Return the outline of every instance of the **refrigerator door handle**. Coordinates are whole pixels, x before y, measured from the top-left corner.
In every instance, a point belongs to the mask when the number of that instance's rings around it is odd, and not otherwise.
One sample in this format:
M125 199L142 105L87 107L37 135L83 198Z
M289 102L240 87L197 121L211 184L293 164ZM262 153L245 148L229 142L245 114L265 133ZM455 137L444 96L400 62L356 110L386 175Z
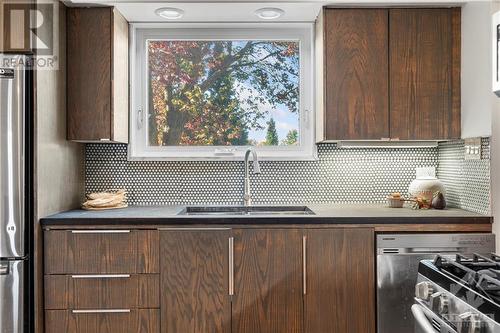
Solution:
M9 264L7 263L0 263L0 275L8 275L9 273Z

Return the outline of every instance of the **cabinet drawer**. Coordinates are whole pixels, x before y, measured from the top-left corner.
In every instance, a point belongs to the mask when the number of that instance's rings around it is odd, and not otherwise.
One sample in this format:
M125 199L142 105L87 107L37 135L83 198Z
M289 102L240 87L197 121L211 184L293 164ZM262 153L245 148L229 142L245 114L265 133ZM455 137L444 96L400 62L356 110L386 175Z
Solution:
M155 309L142 309L138 310L120 309L114 309L107 312L100 310L51 310L45 311L45 333L52 333L128 333L159 333L160 329L159 316L159 310Z
M159 308L159 278L158 274L110 274L106 275L45 275L45 310L71 309L88 309L137 308Z
M126 274L141 273L158 273L158 232L154 230L49 230L44 233L45 269L45 274L113 274L122 273Z

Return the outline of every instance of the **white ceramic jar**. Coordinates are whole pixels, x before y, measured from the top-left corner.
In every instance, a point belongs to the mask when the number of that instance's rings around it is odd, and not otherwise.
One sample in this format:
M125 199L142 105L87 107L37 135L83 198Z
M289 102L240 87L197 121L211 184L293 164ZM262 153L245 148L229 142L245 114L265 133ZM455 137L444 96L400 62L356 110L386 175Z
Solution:
M444 184L440 180L436 178L435 173L435 167L426 167L424 168L417 168L416 170L417 178L411 182L408 191L411 197L423 196L426 197L433 194L438 191L442 193L446 196Z

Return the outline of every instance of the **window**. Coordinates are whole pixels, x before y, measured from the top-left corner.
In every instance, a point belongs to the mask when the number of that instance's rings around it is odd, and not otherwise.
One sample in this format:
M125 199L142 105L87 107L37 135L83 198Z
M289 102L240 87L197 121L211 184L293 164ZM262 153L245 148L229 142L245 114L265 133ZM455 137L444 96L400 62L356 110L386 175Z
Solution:
M134 25L132 29L132 96L130 157L141 159L194 159L198 158L225 159L241 159L247 147L254 146L263 159L311 159L314 155L314 141L312 108L313 74L312 58L312 24L289 24L241 25L195 26L187 29L181 26L165 28L148 25Z

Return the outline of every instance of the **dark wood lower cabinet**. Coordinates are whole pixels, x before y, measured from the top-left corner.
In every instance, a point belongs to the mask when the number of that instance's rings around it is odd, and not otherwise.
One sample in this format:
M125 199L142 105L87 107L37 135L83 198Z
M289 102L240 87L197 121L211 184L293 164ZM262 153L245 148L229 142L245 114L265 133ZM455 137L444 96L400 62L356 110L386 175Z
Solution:
M304 299L305 332L310 333L375 333L375 291L374 234L373 229L366 228L356 229L311 229L304 232L306 236L306 275L307 289Z
M212 227L177 228L173 227L160 230L134 231L123 233L96 231L92 232L46 231L45 257L54 256L65 260L59 264L53 259L45 267L58 274L45 274L45 333L302 333L375 333L375 274L374 231L370 228L245 228L236 229ZM65 258L59 253L54 253L58 248L68 252Z
M176 230L160 231L160 253L161 257L160 266L161 270L160 287L162 333L227 333L231 332L231 302L229 294L229 244L230 230L205 229L201 230L187 229L185 230Z
M243 333L297 333L303 331L302 237L302 231L298 229L243 229L233 231L234 239L234 292L232 308L232 332Z
M119 274L115 275L46 275L44 279L45 287L45 297L44 301L46 310L79 309L155 308L160 308L159 285L159 274Z
M160 318L158 309L138 309L127 312L103 313L76 313L72 310L51 310L45 311L45 333L160 333Z

